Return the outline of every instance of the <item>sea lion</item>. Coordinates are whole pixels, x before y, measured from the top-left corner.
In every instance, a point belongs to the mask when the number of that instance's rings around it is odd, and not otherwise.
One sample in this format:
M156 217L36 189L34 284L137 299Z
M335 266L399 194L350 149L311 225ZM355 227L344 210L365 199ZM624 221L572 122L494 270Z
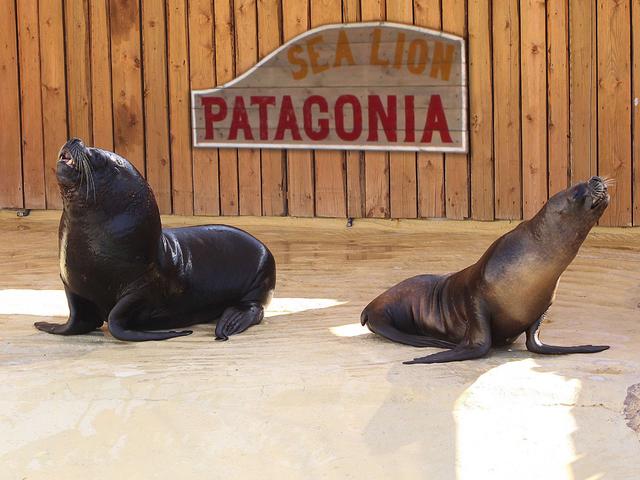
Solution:
M478 358L487 354L492 345L500 346L510 344L526 331L526 347L530 352L545 354L593 353L605 350L609 346L552 346L542 343L539 337L539 329L553 300L560 276L575 257L579 248L608 205L609 199L606 181L599 177L592 177L588 182L580 183L554 195L532 219L521 223L514 229L496 240L476 263L456 273L443 275L419 275L397 284L373 300L362 312L361 323L368 326L371 331L396 342L418 347L436 347L450 349L403 363L441 363Z
M107 320L110 333L117 339L128 341L162 340L190 334L192 331L147 331L176 328L217 320L215 337L224 340L262 321L265 306L269 303L276 283L276 267L274 257L266 246L243 230L223 225L214 225L162 229L158 208L151 188L133 165L117 154L96 148L88 148L78 139L71 139L60 150L56 173L63 200L63 210L59 228L59 257L61 276L70 309L69 319L65 324L35 323L36 328L49 333L64 335L84 334L99 328Z

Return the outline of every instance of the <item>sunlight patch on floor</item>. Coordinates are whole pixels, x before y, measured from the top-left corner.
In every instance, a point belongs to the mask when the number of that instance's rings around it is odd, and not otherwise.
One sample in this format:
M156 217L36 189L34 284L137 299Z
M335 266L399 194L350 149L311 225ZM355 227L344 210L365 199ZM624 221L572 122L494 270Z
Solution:
M6 289L0 291L0 315L22 315L68 317L69 311L64 290L44 290L22 289Z
M353 337L371 333L369 329L365 326L363 326L359 323L352 323L329 328L330 332L335 335L341 337Z
M5 289L0 291L0 315L18 315L68 317L69 313L66 297L63 290L6 289ZM271 317L291 314L311 310L328 308L347 303L336 299L318 298L274 298L265 312L265 317Z
M546 372L532 359L510 362L492 369L482 375L456 400L453 411L457 432L456 470L458 480L477 479L480 471L491 479L514 478L514 472L518 472L517 478L544 479L574 479L571 465L577 458L571 434L576 430L576 423L572 414L572 408L578 396L581 386L580 380L567 378L552 372Z
M266 309L265 314L266 318L297 313L310 310L323 309L345 304L346 302L334 299L320 298L307 298L301 297L291 298L281 297L279 298L274 298Z

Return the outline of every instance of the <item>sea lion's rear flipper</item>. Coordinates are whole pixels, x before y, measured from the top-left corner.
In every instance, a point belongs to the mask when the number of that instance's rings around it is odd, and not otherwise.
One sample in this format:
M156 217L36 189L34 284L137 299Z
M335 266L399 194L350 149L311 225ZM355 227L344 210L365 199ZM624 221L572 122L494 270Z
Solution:
M111 310L108 320L108 327L111 334L116 338L123 341L156 341L189 335L193 332L189 330L179 331L143 331L130 329L130 320L140 313L137 311L140 304L140 299L133 296L126 296L118 301L115 307Z
M223 313L221 317L217 322L215 332L216 340L228 340L229 336L240 333L253 325L259 324L262 320L264 315L264 308L256 303L235 307L228 307Z
M88 300L81 297L73 293L65 286L65 292L67 299L70 313L67 322L63 324L58 324L46 322L37 322L33 325L38 329L52 334L65 335L73 335L89 333L101 327L103 323L101 315L97 306Z
M447 348L451 349L456 347L455 343L450 342L433 337L411 334L400 331L393 325L392 320L385 315L371 312L363 312L361 319L362 326L366 324L371 331L388 339L396 342L416 347L424 347Z
M543 314L526 332L526 346L529 351L541 354L556 354L554 355L577 353L595 353L603 351L609 348L609 346L579 345L581 346L555 346L543 344L539 337L540 328L547 314Z

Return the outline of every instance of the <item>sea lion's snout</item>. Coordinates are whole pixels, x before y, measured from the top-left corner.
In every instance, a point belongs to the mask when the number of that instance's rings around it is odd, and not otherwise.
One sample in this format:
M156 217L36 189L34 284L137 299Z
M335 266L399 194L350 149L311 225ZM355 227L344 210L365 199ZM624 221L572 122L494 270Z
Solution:
M592 200L591 209L604 205L606 207L608 204L610 198L608 192L608 185L609 181L599 176L592 176L587 183Z
M56 176L59 184L66 189L75 189L83 183L94 180L89 178L90 168L88 165L90 153L82 141L77 138L72 138L65 143L61 148L58 157L56 172Z

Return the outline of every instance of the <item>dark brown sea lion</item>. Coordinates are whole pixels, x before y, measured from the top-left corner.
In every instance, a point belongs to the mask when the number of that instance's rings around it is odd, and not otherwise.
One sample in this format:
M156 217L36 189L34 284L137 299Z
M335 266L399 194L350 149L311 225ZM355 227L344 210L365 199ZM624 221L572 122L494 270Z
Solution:
M367 324L370 330L393 341L419 347L436 347L450 349L404 363L440 363L477 358L486 355L492 346L509 345L525 331L527 350L544 354L593 353L605 350L609 346L552 346L543 344L539 338L539 330L545 315L553 301L559 278L576 255L581 245L608 205L609 199L606 182L601 177L593 177L587 182L578 184L553 196L533 218L518 225L515 229L496 240L476 263L459 272L445 275L420 275L406 280L389 289L370 303L362 312L361 324Z
M161 340L190 334L192 331L148 331L183 327L217 320L215 338L223 340L260 322L275 287L276 273L274 257L265 245L244 231L223 225L162 229L157 204L148 183L128 161L114 153L95 148L87 148L79 139L72 139L62 147L57 164L57 176L64 204L59 230L59 255L61 274L70 310L66 324L36 323L38 329L54 334L69 335L88 333L98 328L107 320L110 333L118 339L132 341Z

